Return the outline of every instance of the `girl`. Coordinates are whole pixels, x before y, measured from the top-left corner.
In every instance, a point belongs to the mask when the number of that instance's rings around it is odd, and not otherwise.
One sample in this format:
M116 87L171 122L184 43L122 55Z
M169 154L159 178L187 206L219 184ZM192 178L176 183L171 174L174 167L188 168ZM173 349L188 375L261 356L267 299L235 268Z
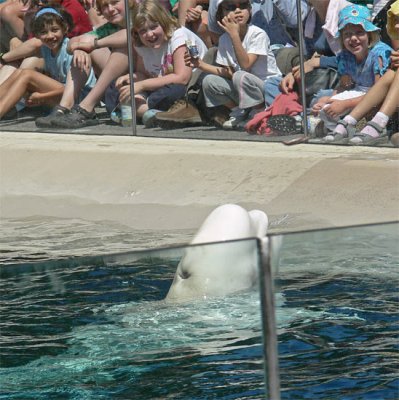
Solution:
M67 54L66 49L69 40L66 35L72 24L72 20L69 14L63 10L52 8L42 8L35 16L32 22L32 32L42 41L43 45L41 49L45 64L45 70L50 76L32 70L18 69L0 86L0 119L25 95L27 106L53 105L58 103L64 90L64 84L68 78L73 79L77 94L82 87L89 88L94 85L95 79L92 69L86 67L84 61L75 61L76 66L72 65L72 56Z
M200 59L204 56L207 48L200 38L191 31L184 27L178 28L177 20L173 17L155 0L145 0L132 8L132 17L134 48L136 55L136 69L134 87L135 100L137 116L141 118L148 109L168 110L173 103L185 96L187 85L191 77L192 69L185 65L184 56L186 49L186 42L190 41L197 46ZM124 75L117 80L116 85L119 90L121 103L127 103L130 98L130 85L129 75Z
M218 6L216 18L220 27L226 32L220 37L216 59L216 66L208 64L200 59L187 58L187 64L198 68L207 73L202 83L203 92L206 106L214 109L219 106L225 106L231 110L230 119L223 123L223 129L233 129L244 123L252 109L255 111L264 109L264 98L263 89L265 80L273 76L281 75L269 45L270 41L266 33L262 29L250 24L251 6L249 0L220 0Z
M68 52L73 53L83 51L90 60L97 75L98 79L94 87L86 96L82 96L79 104L73 105L74 89L74 81L68 81L60 103L60 107L56 108L56 112L49 115L46 119L36 120L36 126L43 127L78 129L83 127L96 125L100 123L94 108L102 99L106 90L115 79L128 70L127 43L127 38L125 26L125 5L124 0L96 0L96 6L98 11L108 22L93 31L81 36L71 39L68 46ZM63 113L57 112L61 109Z
M361 132L357 133L350 139L349 143L356 145L361 144L374 144L380 139L384 129L387 125L390 117L399 109L399 0L392 4L388 14L387 30L396 49L391 55L391 67L369 91L362 99L361 101L349 114L339 121L333 133L334 137L348 137L348 130L356 125L357 122L375 107L379 106L382 103L380 110L366 126ZM391 140L395 146L399 146L398 140L399 132L392 135Z
M337 55L338 65L338 71L341 77L338 91L334 91L332 97L321 97L313 107L313 112L319 115L324 124L325 130L328 134L323 139L327 142L336 142L348 138L336 134L333 130L340 117L346 114L359 103L364 95L386 71L389 65L389 59L392 49L387 45L379 40L378 28L370 22L370 12L366 7L355 5L350 5L339 11L338 34L343 50Z

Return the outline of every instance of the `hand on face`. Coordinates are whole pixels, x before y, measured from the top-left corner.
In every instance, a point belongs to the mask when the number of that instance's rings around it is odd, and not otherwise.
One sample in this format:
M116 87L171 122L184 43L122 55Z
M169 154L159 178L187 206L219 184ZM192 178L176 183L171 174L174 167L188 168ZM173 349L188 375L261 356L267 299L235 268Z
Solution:
M218 21L219 26L226 32L231 36L231 35L235 33L239 33L240 26L237 20L235 15L233 13L229 13L228 15L223 18L221 22Z

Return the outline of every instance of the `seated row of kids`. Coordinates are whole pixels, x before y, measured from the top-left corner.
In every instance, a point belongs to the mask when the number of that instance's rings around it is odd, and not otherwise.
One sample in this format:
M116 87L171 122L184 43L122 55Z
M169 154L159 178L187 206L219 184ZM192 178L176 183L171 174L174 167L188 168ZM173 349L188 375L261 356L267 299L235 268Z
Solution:
M266 108L273 108L274 101L285 95L290 102L300 76L297 66L291 70L278 64L278 54L289 54L296 39L287 28L288 15L275 21L277 7L273 6L271 16L247 0L209 0L207 27L212 34L212 43L218 45L209 49L203 40L193 31L179 24L168 8L157 0L145 0L136 3L132 0L129 4L131 8L134 70L133 85L137 117L147 126L182 126L194 123L214 124L225 129L250 129L251 121ZM123 0L97 0L96 6L102 20L94 30L69 38L75 21L58 0L44 5L38 2L27 5L32 14L30 26L32 37L0 56L0 118L7 118L15 112L15 107L52 106L50 114L35 119L38 128L79 128L100 123L94 108L103 100L109 112L117 112L121 104L130 104L130 86L126 30L126 17ZM385 1L378 15L387 11L386 29L391 39L389 44L381 40L380 27L373 23L370 8L344 1L330 2L327 8L321 8L319 0L305 2L304 20L308 54L321 47L324 55L315 54L305 64L307 72L315 67L337 66L339 85L316 93L308 110L315 115L326 143L374 144L385 138L389 119L396 118L399 105L399 1ZM41 69L36 62L33 68L19 63L21 54L28 55L41 59ZM356 131L356 125L366 115L369 119L362 131ZM396 143L397 135L393 130L391 140ZM283 117L282 130L289 125ZM319 38L327 39L320 47ZM331 18L338 10L338 18Z

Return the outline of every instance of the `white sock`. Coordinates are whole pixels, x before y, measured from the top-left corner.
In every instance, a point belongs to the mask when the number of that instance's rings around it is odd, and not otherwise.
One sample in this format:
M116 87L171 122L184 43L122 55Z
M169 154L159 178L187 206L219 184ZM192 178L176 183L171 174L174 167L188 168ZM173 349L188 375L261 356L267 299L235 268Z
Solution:
M389 121L389 117L385 114L381 112L378 112L371 121L374 122L380 126L381 128L385 128ZM368 125L360 132L363 134L369 135L373 137L377 137L379 136L379 132L373 127L369 125Z
M335 127L334 132L335 134L339 134L345 136L349 135L348 134L346 127L341 124L339 124ZM347 122L350 125L356 125L357 121L357 120L348 114L348 115L343 118L343 120Z
M349 114L345 116L344 119L348 124L352 125L356 125L358 121L353 117Z

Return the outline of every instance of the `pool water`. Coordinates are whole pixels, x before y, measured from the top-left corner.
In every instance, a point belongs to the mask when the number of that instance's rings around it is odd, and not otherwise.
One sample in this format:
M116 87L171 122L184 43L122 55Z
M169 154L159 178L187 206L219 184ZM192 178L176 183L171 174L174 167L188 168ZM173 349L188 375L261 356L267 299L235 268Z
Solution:
M30 237L22 227L15 236L7 235L0 283L1 299L0 398L9 399L213 399L258 399L265 396L259 295L256 290L224 297L171 305L162 301L168 290L183 249L121 257L90 256L90 248L105 232L113 251L132 243L141 243L145 235L135 239L136 231L125 236L117 226L113 231L106 223L97 225L91 231L87 222L75 221L82 229L71 232L74 240L62 239L64 244L79 243L79 236L91 245L78 251L84 258L70 259L74 249L62 250L50 245L55 232L60 232L60 221L46 221L38 248L25 246L23 240L16 244L15 237ZM399 394L398 367L398 223L388 225L286 235L283 242L279 271L276 280L281 386L283 399L397 399ZM187 232L168 232L164 243L185 237ZM95 246L95 254L107 254L105 241ZM32 263L36 253L40 253L41 262ZM23 249L23 257L18 258L18 247ZM22 221L8 221L14 227ZM61 257L61 261L47 260Z

